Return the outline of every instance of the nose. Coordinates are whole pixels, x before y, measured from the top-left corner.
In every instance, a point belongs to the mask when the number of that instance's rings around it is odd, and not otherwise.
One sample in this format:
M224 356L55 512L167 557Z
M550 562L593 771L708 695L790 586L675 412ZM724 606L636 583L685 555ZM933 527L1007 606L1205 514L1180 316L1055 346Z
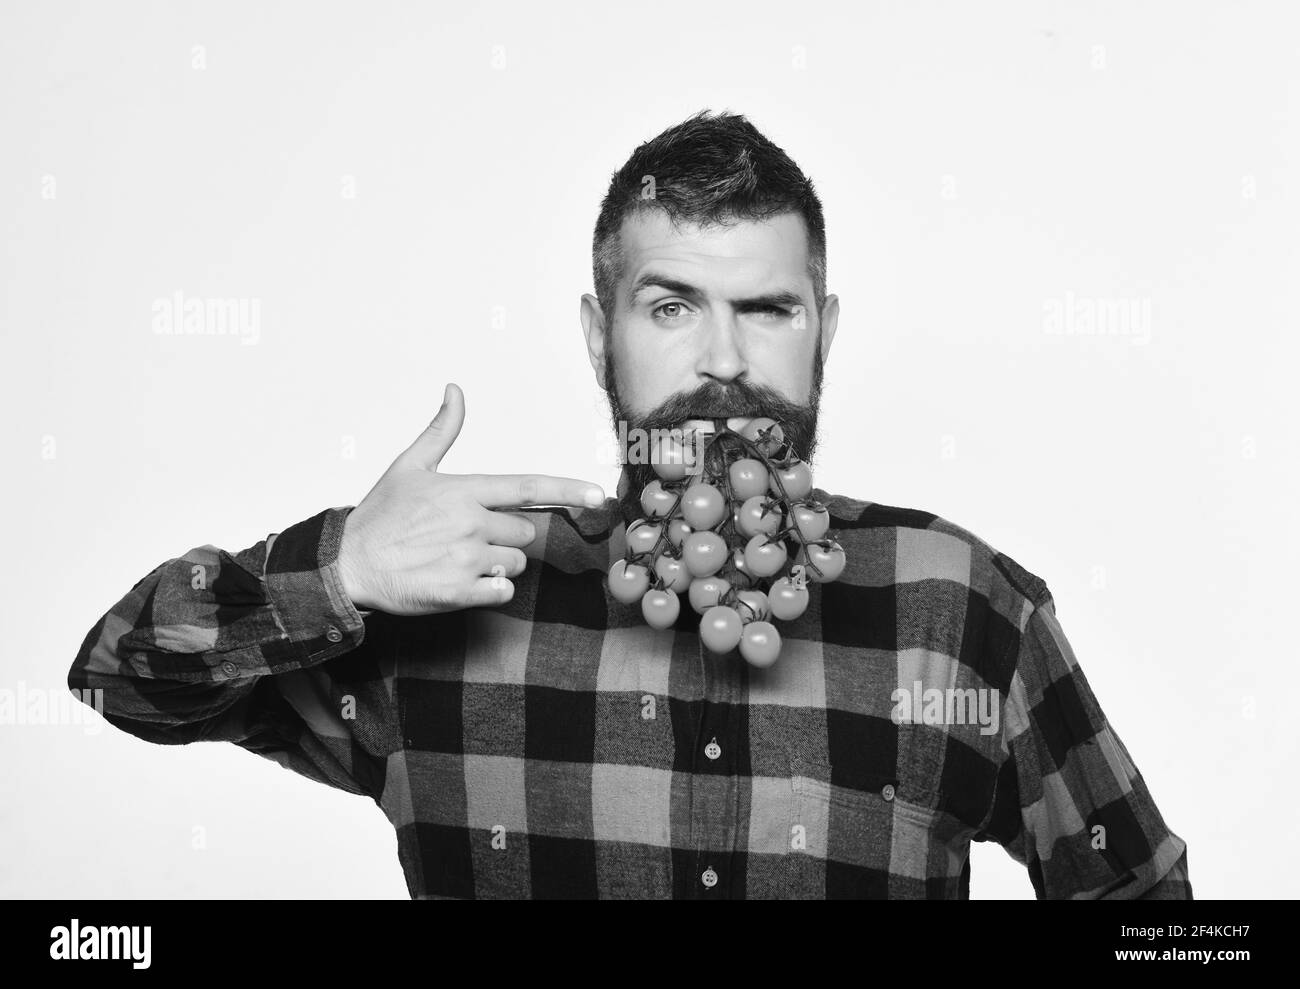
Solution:
M702 377L711 378L724 385L746 373L748 366L741 344L740 333L734 314L729 312L724 315L710 315L698 326L703 338L696 367L697 373Z

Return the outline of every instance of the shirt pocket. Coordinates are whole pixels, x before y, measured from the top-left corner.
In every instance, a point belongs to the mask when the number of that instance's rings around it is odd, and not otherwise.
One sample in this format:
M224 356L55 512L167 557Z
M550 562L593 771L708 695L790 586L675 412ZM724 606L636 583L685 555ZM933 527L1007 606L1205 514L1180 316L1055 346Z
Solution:
M938 797L926 798L897 775L889 776L876 774L860 779L856 788L827 783L828 768L795 761L791 763L794 819L792 830L794 844L803 843L806 853L852 871L861 870L882 878L896 874L925 878L928 863L936 848L936 832L940 817Z

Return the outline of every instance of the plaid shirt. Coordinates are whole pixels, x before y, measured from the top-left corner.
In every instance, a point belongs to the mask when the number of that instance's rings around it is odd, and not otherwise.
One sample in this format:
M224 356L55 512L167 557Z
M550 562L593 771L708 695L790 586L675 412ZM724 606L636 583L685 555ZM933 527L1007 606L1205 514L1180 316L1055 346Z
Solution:
M969 533L933 515L818 492L849 562L839 582L811 586L811 604L799 620L779 623L784 648L767 671L703 650L688 606L672 630L651 630L636 606L614 602L603 584L609 564L623 555L626 520L614 498L599 510L529 510L538 532L508 605L421 617L358 612L343 591L336 560L347 508L332 508L236 554L206 545L155 568L90 630L68 676L73 688L103 688L106 719L150 743L230 741L315 780L372 798L392 822L410 895L415 898L778 897L967 898L970 841L995 840L1026 868L1038 898L1191 898L1184 841L1167 828L1129 754L1099 706L1063 634L1045 583Z

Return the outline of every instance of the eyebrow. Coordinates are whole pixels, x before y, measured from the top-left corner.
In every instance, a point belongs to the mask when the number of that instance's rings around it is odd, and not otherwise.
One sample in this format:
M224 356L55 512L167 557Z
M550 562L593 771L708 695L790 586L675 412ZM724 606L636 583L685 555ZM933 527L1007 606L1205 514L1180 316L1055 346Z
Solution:
M635 302L638 296L649 289L657 288L690 298L700 298L704 294L697 287L677 279L653 272L647 272L639 277L633 285L629 296L630 302ZM780 308L789 308L806 305L803 298L798 293L788 290L779 290L750 297L730 300L731 304L739 310L746 311L772 306Z

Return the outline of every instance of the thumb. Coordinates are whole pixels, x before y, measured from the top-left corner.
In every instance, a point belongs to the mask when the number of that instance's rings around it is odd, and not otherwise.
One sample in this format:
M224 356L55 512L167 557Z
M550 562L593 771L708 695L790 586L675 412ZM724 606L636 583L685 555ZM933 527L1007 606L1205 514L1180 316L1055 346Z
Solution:
M464 396L458 385L450 382L446 387L442 405L432 421L410 446L394 461L396 466L434 471L457 438L464 422L465 414Z

